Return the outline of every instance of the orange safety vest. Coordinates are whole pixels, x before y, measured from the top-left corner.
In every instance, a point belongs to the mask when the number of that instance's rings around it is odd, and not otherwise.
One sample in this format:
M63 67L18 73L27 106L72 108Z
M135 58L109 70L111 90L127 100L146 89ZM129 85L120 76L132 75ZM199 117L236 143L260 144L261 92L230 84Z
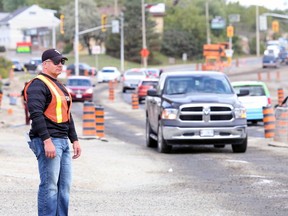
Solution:
M34 79L29 82L27 84L24 88L24 97L27 102L27 90L29 86L32 82L35 79L39 79L44 82L49 89L51 93L52 97L51 103L48 106L44 113L45 116L52 121L57 123L61 123L66 122L70 120L70 114L71 110L72 100L70 93L68 92L70 100L70 104L68 107L68 105L65 94L63 92L55 83L48 78L42 75L37 75Z

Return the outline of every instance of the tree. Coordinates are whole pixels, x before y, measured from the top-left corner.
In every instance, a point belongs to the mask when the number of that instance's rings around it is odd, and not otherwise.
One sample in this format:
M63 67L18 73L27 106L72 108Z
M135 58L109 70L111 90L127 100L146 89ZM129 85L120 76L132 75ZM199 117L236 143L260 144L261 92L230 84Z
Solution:
M140 52L142 48L142 15L141 10L142 12L141 2L138 0L134 0L130 1L127 1L123 8L125 8L124 15L125 24L124 29L125 40L124 44L125 54L125 59L129 60L134 62L141 63L141 59ZM148 59L148 63L158 63L154 58L153 51L160 51L160 46L159 35L154 32L155 22L150 20L147 11L145 15L146 29L146 37L147 47L150 52ZM107 38L106 43L106 50L109 55L116 57L120 57L120 38L119 34L117 35L111 35Z
M79 0L79 32L96 27L96 26L100 26L100 17L97 6L94 0ZM70 1L67 5L61 7L61 14L63 14L65 18L64 19L64 27L65 33L63 37L66 42L70 42L74 41L75 29L75 8L74 1ZM91 53L90 40L91 38L95 38L101 40L103 40L103 36L100 31L95 31L93 32L87 33L79 36L79 38L80 42L84 43L88 49L90 55Z
M187 53L188 58L197 58L202 55L202 47L204 43L205 45L206 35L205 16L203 16L203 10L201 7L197 7L197 4L190 4L188 0L181 0L175 7L171 7L167 9L167 13L164 20L165 25L164 30L161 52L166 55L174 57L181 57L183 53ZM203 7L203 0L202 5Z
M55 10L59 13L60 8L62 5L66 5L69 1L70 0L48 0L50 1L44 0L26 0L26 2L29 6L30 5L36 4L43 8L47 8Z
M11 12L19 8L27 5L26 2L26 0L12 0L14 1L8 0L2 0L3 8L3 10L7 12Z

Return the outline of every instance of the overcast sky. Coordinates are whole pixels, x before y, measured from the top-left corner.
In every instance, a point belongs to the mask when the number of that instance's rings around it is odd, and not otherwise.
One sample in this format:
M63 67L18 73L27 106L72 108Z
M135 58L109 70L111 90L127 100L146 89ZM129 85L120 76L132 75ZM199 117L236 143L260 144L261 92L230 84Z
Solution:
M242 5L247 6L256 5L263 6L267 8L272 10L277 9L288 9L288 0L226 0L229 2L238 2Z

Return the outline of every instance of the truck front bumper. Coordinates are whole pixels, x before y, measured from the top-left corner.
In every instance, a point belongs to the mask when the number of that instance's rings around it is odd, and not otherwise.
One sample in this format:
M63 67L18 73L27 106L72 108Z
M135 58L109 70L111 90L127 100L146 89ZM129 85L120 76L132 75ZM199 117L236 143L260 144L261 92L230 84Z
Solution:
M173 144L233 144L242 143L247 136L247 128L246 124L241 126L227 127L222 127L200 128L176 127L167 126L163 126L163 137L168 143Z

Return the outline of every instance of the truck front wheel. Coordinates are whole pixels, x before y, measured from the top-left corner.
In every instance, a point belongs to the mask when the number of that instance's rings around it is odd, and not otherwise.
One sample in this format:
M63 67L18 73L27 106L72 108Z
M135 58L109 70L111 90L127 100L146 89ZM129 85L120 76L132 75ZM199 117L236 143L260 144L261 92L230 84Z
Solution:
M170 153L172 149L172 146L169 146L166 141L163 137L163 135L162 126L160 122L158 128L157 145L158 143L157 148L159 153Z
M238 144L232 145L232 149L234 153L245 153L247 148L247 144L248 140L247 142L247 137L246 137L241 144Z
M156 140L154 140L151 136L152 132L153 134L148 118L146 118L146 145L147 147L151 147L152 148L157 146L157 144Z

